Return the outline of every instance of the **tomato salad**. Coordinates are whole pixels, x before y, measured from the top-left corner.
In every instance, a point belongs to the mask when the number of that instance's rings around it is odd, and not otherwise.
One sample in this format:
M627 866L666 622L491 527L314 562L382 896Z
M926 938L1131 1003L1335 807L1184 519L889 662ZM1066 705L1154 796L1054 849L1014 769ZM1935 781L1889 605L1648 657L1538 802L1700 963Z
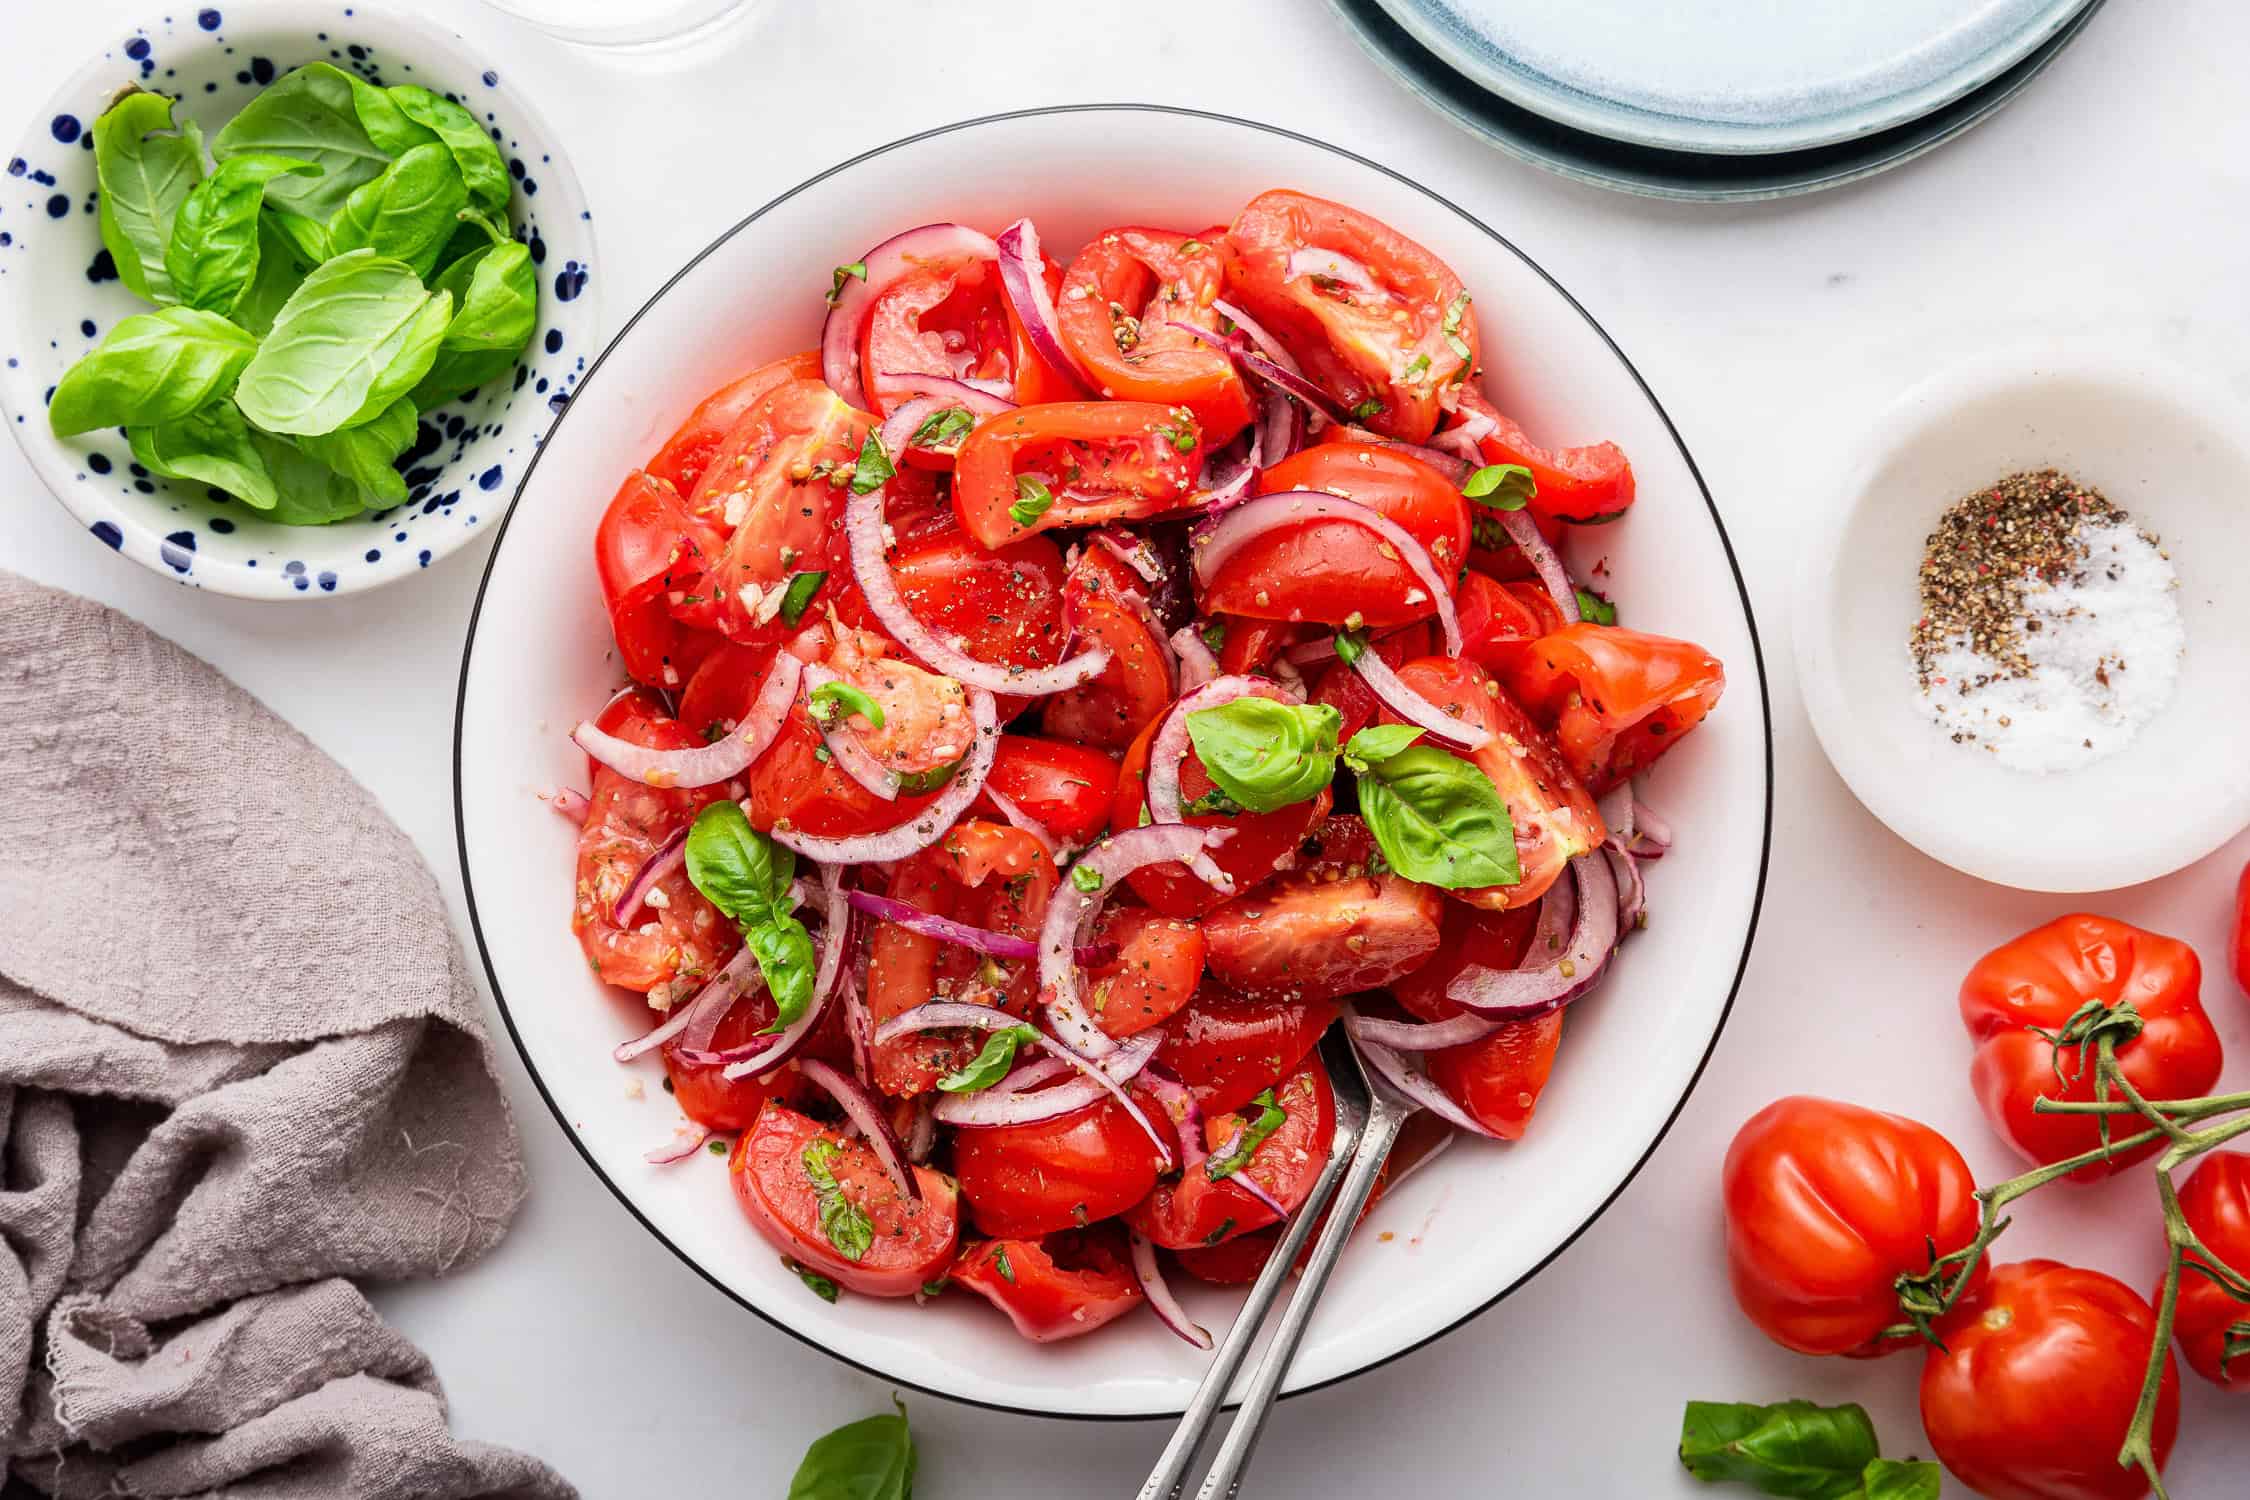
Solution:
M1033 1341L1080 1336L1147 1303L1180 1336L1209 1347L1164 1284L1167 1265L1221 1284L1254 1276L1329 1157L1335 1103L1314 1043L1340 1019L1371 1069L1450 1130L1507 1141L1523 1134L1558 1050L1564 1006L1593 987L1644 909L1642 866L1670 842L1630 779L1699 723L1722 693L1722 666L1699 647L1618 625L1613 605L1571 578L1556 545L1567 528L1617 520L1634 502L1633 470L1615 446L1541 450L1481 392L1478 350L1497 324L1437 256L1361 212L1276 190L1214 229L1114 228L1057 262L1026 218L993 237L958 223L911 228L834 271L820 348L769 362L714 392L618 491L595 536L596 571L629 685L573 735L591 758L592 792L556 798L580 822L572 928L601 981L645 996L659 1023L616 1055L658 1054L689 1129L650 1161L724 1150L740 1210L820 1295L922 1296L949 1282L987 1298Z

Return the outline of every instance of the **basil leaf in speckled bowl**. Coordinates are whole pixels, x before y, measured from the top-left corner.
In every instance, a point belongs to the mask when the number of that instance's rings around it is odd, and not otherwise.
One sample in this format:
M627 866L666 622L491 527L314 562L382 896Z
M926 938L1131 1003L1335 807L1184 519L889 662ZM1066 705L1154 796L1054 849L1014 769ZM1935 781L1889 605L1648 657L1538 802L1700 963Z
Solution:
M237 5L149 7L59 89L7 156L0 182L0 411L37 472L94 539L180 582L256 599L314 598L369 588L421 571L492 523L599 346L592 215L555 138L498 59L417 21L297 0L248 0Z

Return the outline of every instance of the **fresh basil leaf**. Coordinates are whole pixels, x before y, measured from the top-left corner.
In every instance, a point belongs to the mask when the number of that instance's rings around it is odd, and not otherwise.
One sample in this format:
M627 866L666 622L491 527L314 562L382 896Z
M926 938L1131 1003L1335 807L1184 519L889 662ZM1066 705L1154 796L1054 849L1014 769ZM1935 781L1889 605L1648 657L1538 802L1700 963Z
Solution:
M800 623L827 575L824 570L793 573L787 585L779 613L785 624L792 627Z
M1032 1042L1039 1033L1027 1024L1002 1029L991 1033L977 1057L961 1068L939 1079L938 1088L949 1093L973 1092L989 1088L1009 1072L1021 1046Z
M810 1006L817 967L815 948L804 925L797 917L772 908L763 922L744 928L745 945L753 952L776 1008L776 1017L766 1034L781 1032L801 1018Z
M832 276L832 287L826 295L826 302L832 306L839 300L848 281L852 279L866 280L868 272L865 262L855 262L835 267Z
M1617 618L1617 610L1612 602L1580 586L1575 591L1581 620L1606 625L1615 625Z
M517 367L518 353L504 350L446 350L442 349L423 378L408 395L419 411L427 412L506 375Z
M1202 794L1184 801L1182 805L1183 816L1237 816L1247 811L1220 787L1215 786Z
M865 1212L847 1196L833 1172L833 1162L843 1154L841 1148L825 1137L816 1137L804 1147L799 1160L815 1193L823 1235L844 1259L854 1262L861 1260L872 1246L873 1228Z
M370 140L379 150L394 159L417 147L437 141L436 133L410 120L392 96L392 92L369 82L347 70L340 70L351 86L353 113Z
M1356 664L1368 648L1365 637L1348 631L1339 633L1333 638L1337 657L1347 666Z
M192 119L174 120L175 99L135 88L122 96L98 117L92 130L98 191L98 229L125 286L145 300L164 304L177 300L164 260L176 213L203 176L202 135Z
M316 263L303 258L294 244L277 227L274 213L260 214L257 230L259 247L255 276L229 316L239 325L262 337L269 330L284 305Z
M178 420L227 394L252 360L258 345L251 334L216 313L172 305L120 320L96 349L73 364L58 383L47 414L55 435L66 436L106 427L150 426Z
M127 438L136 461L157 475L217 487L259 510L272 510L278 497L275 482L253 440L247 424L231 400L220 399L174 421L151 426L127 427Z
M436 277L432 288L451 292L457 309L441 344L444 350L504 351L512 357L529 343L537 326L538 284L528 247L513 241L490 245L456 261Z
M1279 1105L1274 1088L1268 1087L1251 1101L1260 1107L1256 1118L1248 1121L1236 1137L1232 1148L1223 1155L1209 1158L1206 1164L1206 1174L1210 1181L1219 1181L1231 1176L1248 1165L1259 1147L1287 1121L1287 1112Z
M309 274L283 307L270 334L242 373L235 397L249 420L267 432L292 435L324 433L371 419L417 385L431 367L452 311L452 298L446 292L426 292L410 266L360 248L325 263Z
M1940 1464L1927 1460L1909 1461L1878 1459L1870 1463L1861 1474L1865 1500L1940 1500L1942 1484Z
M409 265L420 279L432 276L440 254L459 225L459 214L468 204L467 190L448 150L438 143L414 147L374 179L354 190L328 226L333 254L341 255L363 248Z
M372 141L357 111L355 79L332 65L321 61L293 70L255 96L212 140L213 154L221 161L247 154L277 154L313 162L323 168L319 177L275 179L268 196L280 206L321 224L331 221L353 191L384 173L395 154Z
M415 441L418 414L411 402L401 398L370 422L324 435L306 435L297 440L299 448L311 458L348 479L380 505L403 504L409 494L405 480L393 461Z
M291 245L297 258L305 263L307 271L332 258L334 251L327 224L291 211L269 207L264 215L265 221Z
M886 721L882 706L863 690L845 680L837 679L823 683L807 695L807 712L817 725L831 728L849 715L856 714L864 719L872 729L882 729Z
M1357 780L1361 813L1390 867L1409 879L1449 890L1519 884L1521 879L1511 814L1489 778L1480 768L1432 745L1414 744L1370 766Z
M1069 876L1074 887L1080 891L1090 893L1100 890L1103 885L1103 879L1099 872L1085 865L1081 864L1072 866Z
M1687 1472L1706 1482L1734 1481L1790 1500L1853 1500L1863 1494L1862 1474L1878 1457L1878 1440L1866 1410L1855 1404L1824 1408L1807 1401L1793 1400L1771 1405L1688 1402L1683 1417L1679 1455Z
M786 1500L911 1500L918 1460L904 1407L894 1400L898 1414L872 1417L843 1426L815 1441L809 1448L790 1485Z
M826 1302L833 1304L839 1300L839 1287L835 1281L804 1266L790 1257L783 1256L783 1265L799 1278L809 1290Z
M471 198L492 212L505 214L513 194L508 172L494 141L467 108L417 85L396 85L386 92L407 119L433 133L446 147Z
M1350 409L1348 414L1356 421L1365 421L1381 413L1386 409L1385 404L1379 397L1370 396Z
M1346 765L1356 772L1389 759L1420 739L1425 732L1417 726L1403 724L1373 724L1357 732L1346 745L1343 752Z
M231 315L256 276L261 249L260 212L267 183L279 176L317 174L317 165L279 156L245 155L223 163L189 193L176 212L163 260L175 297L182 305Z
M1017 476L1015 483L1018 499L1009 506L1009 515L1018 526L1031 527L1052 508L1056 497L1044 482L1030 476Z
M779 902L794 876L794 853L753 828L739 804L723 798L702 809L691 826L685 849L685 865L692 884L723 914L742 924L761 922Z
M849 487L854 495L867 495L895 476L895 468L885 449L878 432L870 429L864 440L862 448L854 465Z
M1197 756L1212 781L1246 810L1263 813L1310 799L1330 784L1334 772L1340 716L1337 709L1323 704L1286 704L1255 696L1245 696L1186 715L1187 730Z
M367 497L355 483L300 451L292 441L252 430L251 439L275 484L275 505L263 518L285 525L327 525L358 515L369 507Z
M1511 511L1522 509L1537 491L1534 477L1527 467L1517 464L1496 464L1478 468L1465 482L1462 492L1466 497L1492 509Z
M964 408L950 407L933 413L912 434L909 445L927 450L949 451L975 426L976 418Z

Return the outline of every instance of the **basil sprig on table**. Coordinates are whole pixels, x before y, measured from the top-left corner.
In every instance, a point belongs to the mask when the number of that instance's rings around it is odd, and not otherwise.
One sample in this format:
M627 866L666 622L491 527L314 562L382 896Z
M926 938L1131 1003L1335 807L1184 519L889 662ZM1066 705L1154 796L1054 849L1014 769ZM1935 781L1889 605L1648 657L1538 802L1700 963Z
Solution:
M685 848L685 865L692 884L723 914L737 922L775 1003L776 1017L767 1033L779 1032L803 1016L811 1003L816 964L812 942L802 922L793 915L789 894L796 859L792 851L753 829L738 803L722 799L703 809L691 826Z
M1873 1422L1857 1403L1825 1408L1801 1399L1772 1404L1688 1402L1683 1416L1679 1456L1689 1473L1706 1482L1736 1482L1768 1494L1802 1500L1938 1500L1941 1491L1940 1468L1935 1462L1882 1459Z
M292 71L257 96L208 143L165 95L131 89L100 116L93 130L101 238L124 285L158 310L124 319L59 381L48 414L58 436L120 426L139 464L162 477L208 484L283 524L321 524L408 498L397 460L414 446L421 413L508 372L537 329L538 285L529 249L507 235L510 176L493 140L465 107L412 84L383 88L322 62Z
M1339 748L1340 713L1328 705L1280 703L1253 695L1187 714L1188 737L1215 790L1184 805L1184 813L1270 812L1312 798L1332 783L1338 758L1356 775L1359 810L1389 867L1409 879L1451 890L1517 884L1521 879L1511 814L1490 778L1479 767L1435 745L1419 744L1424 731L1409 725L1371 725Z
M816 1440L807 1451L788 1489L786 1500L911 1500L919 1460L904 1408L894 1397L895 1414L874 1416L840 1427Z

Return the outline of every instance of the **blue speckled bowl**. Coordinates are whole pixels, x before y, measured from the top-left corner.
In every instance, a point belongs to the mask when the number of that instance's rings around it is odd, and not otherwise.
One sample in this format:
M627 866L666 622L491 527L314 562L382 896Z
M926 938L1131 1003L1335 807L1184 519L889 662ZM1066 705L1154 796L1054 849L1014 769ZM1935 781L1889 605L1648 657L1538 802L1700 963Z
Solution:
M251 598L314 598L376 587L429 566L496 520L530 458L598 348L593 225L583 193L554 133L509 85L503 71L460 37L335 0L234 0L155 14L70 78L31 122L0 175L0 414L48 486L99 541L182 583ZM119 282L98 237L91 122L129 82L181 97L183 109L212 135L264 84L302 63L324 59L381 83L416 82L464 103L488 125L518 181L510 219L542 270L541 331L509 380L500 380L424 416L407 464L410 502L319 528L264 523L251 508L202 485L154 478L134 463L120 431L56 439L45 420L46 403L60 375L122 318L148 308Z

